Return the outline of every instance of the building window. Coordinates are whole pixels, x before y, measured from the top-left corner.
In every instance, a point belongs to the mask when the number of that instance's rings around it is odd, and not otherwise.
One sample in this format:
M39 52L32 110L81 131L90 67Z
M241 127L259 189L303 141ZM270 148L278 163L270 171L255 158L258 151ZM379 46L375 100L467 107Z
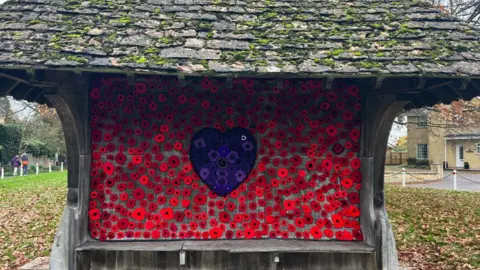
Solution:
M480 154L480 143L477 143L476 146L476 154Z
M417 159L428 159L428 144L418 144L417 147Z
M428 119L427 115L421 115L417 117L417 127L420 128L426 128L428 125Z

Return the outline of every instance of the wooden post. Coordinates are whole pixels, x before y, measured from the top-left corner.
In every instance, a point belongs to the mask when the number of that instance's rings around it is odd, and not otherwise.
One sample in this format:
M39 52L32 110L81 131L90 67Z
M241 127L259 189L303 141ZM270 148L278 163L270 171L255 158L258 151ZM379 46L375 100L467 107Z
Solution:
M185 251L181 251L179 255L179 263L182 267L183 266L186 264L186 253Z
M4 179L4 169L2 166L0 169L0 178L3 179Z
M20 168L20 176L23 176L23 165L21 165Z
M36 163L36 175L40 174L39 173L39 165L40 164Z
M370 179L362 182L360 193L361 195L361 212L360 221L364 235L365 242L375 247L376 253L375 259L376 263L375 268L364 268L377 270L386 269L398 269L399 267L394 238L393 231L388 219L384 203L384 177L386 150L390 129L395 118L404 108L407 103L406 101L397 101L397 95L372 94L366 97L362 112L363 123L362 132L362 141L360 154L362 158L362 174L365 179Z
M406 185L406 173L405 168L402 168L402 186L405 187Z
M62 123L66 144L68 165L67 190L67 202L53 246L50 263L51 269L77 269L78 264L75 258L75 248L86 242L88 238L88 210L87 206L89 198L91 152L89 114L89 92L90 82L88 74L78 74L61 71L48 71L45 75L45 80L55 83L56 87L44 88L45 97L53 104Z
M454 190L457 190L457 172L455 169L453 172L453 178Z
M61 162L61 172L63 172L63 162Z
M52 171L52 165L50 161L49 163L49 173L53 172Z

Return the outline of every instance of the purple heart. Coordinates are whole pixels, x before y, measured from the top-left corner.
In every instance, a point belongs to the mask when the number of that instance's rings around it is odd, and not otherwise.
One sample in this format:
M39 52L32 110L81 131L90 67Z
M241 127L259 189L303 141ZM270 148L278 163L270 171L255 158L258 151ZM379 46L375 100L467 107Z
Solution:
M203 181L212 191L221 196L226 196L241 184L246 178L255 165L257 148L257 143L255 138L247 129L236 127L224 133L214 128L204 128L195 133L192 139L190 149L190 158L193 168Z

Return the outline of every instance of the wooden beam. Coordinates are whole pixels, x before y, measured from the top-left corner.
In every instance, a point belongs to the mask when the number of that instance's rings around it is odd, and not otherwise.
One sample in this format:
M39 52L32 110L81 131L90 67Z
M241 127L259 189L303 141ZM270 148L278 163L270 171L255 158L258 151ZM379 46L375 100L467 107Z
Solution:
M418 90L424 89L427 81L428 80L424 77L419 77L419 79L416 89L420 89Z
M466 90L471 81L471 78L466 78L468 79L463 79L461 82L461 87L460 85L459 90Z
M226 79L226 83L225 85L226 89L231 90L233 89L233 76L227 76Z
M457 95L456 94L450 87L444 86L434 91L428 91L437 98L441 103L448 104L453 100L455 100L457 99Z
M126 73L127 80L130 86L131 86L135 85L136 79L136 74L133 72L128 72L130 73Z
M24 93L22 94L22 98L20 99L27 100L27 96L35 90L33 89L37 89L36 88L35 86L31 86L30 89L29 89Z
M277 77L276 83L276 87L279 89L284 89L284 80L283 78L279 76L280 77Z
M76 79L75 88L74 86L72 90L78 92L88 92L89 90L89 81L90 73L89 73L85 71L74 71L74 76Z
M375 89L377 90L382 88L385 78L384 76L380 76L376 78L375 85Z
M366 243L362 242L322 241L308 241L292 239L283 240L277 239L259 239L255 240L219 240L211 241L197 240L191 241L187 240L181 241L163 241L151 242L147 241L129 242L125 241L107 242L90 241L76 247L76 251L94 251L98 250L119 251L208 251L227 251L231 253L268 252L315 252L322 253L327 252L370 253L374 252L374 248Z
M427 88L426 90L432 90L446 86L448 86L452 85L452 81L445 81L447 82L438 83L440 84L433 85Z
M43 89L37 88L39 91L35 93L37 94L33 95L32 96L29 100L28 98L27 101L32 102L37 102L37 101L44 93Z
M44 89L43 87L44 95L57 95L58 93L58 88L56 87L45 87Z
M38 80L36 76L36 72L35 70L31 68L26 68L28 69L25 69L26 74L27 72L28 82L33 83L39 82L38 81Z
M333 86L333 85L335 78L334 76L328 76L326 80L325 87L326 90L332 90Z
M471 82L470 80L471 85L480 93L480 87L476 82L472 80Z
M48 100L46 98L43 94L42 96L41 96L37 99L37 103L42 104L46 104Z
M9 80L7 80L7 82L2 83L2 85L0 89L0 96L6 96L10 94L20 83L19 81Z
M14 76L4 73L0 72L0 77L20 82L21 83L29 84L32 85L40 87L44 87L45 86L50 87L55 85L53 83L43 82L31 83L28 81L24 79Z
M439 103L439 99L431 92L433 91L423 91L420 95L420 96L425 102L425 106L432 106L438 103Z
M19 83L19 85L15 87L15 89L11 91L10 95L15 99L18 100L23 100L26 93L28 93L34 86L27 84L23 83Z
M454 91L460 99L464 99L463 95L454 87L453 83L449 84L448 87Z
M185 87L186 86L186 82L185 75L186 74L180 73L178 75L178 80L179 84L181 87Z
M73 72L74 75L76 79L77 83L85 83L85 78L84 80L85 75L84 77L85 72L77 70Z

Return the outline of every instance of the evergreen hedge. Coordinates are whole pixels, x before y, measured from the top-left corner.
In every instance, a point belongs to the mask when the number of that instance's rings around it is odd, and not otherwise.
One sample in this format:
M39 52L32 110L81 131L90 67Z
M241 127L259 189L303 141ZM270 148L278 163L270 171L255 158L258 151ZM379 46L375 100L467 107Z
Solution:
M22 130L20 126L14 125L4 125L0 124L0 162L4 167L8 167L10 161L14 156L19 154L19 150L22 139Z
M46 143L35 140L34 141L24 142L22 143L21 148L24 152L29 153L36 157L45 156L49 156L47 157L52 158L55 156L55 152L53 150L49 149Z

